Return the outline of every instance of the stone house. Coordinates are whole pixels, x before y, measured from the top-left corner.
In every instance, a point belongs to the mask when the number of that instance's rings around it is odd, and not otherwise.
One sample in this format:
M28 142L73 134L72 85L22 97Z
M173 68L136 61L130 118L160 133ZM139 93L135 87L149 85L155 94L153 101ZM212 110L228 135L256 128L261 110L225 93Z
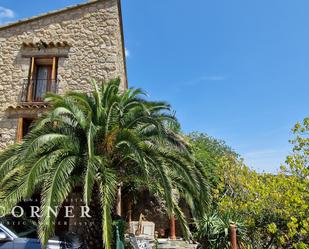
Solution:
M119 77L123 89L127 88L124 42L120 0L96 0L36 16L0 27L0 151L15 142L20 141L29 130L31 123L49 107L42 100L47 91L61 94L69 90L73 90L86 92L93 90L89 79L96 79L105 81ZM59 229L68 229L67 225ZM74 220L66 220L71 224Z
M92 89L88 80L94 78L106 80L121 77L121 88L127 88L123 31L122 30L121 8L119 0L96 0L37 16L0 27L0 74L1 78L0 87L0 150L19 140L26 134L31 122L46 109L46 105L43 101L43 96L48 92L64 93L69 90L88 91Z

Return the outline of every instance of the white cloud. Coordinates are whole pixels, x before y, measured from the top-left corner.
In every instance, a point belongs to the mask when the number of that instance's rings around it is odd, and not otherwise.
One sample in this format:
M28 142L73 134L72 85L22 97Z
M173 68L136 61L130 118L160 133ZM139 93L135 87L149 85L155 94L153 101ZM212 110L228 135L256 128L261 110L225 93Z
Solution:
M10 9L0 6L0 24L8 23L7 22L11 19L15 18L15 16L16 16L14 11Z
M15 16L14 10L13 12L11 9L9 9L5 8L0 6L0 18L14 18Z
M131 54L129 49L125 48L125 54L126 58L130 57Z

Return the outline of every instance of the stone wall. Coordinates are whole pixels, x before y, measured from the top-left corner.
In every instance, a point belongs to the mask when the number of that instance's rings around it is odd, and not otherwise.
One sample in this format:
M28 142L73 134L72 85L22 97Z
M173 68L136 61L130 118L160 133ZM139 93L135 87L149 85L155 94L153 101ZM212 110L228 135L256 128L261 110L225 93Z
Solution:
M32 18L14 25L0 28L0 144L0 150L15 141L17 123L17 119L8 119L6 111L9 105L17 105L20 99L23 83L29 76L30 58L22 57L22 42L37 42L41 40L48 42L68 42L70 48L67 57L61 57L58 61L59 94L71 90L90 91L91 87L88 80L92 78L106 81L116 77L120 77L122 81L122 88L126 88L125 62L121 32L121 25L117 0L99 0L86 3L80 6Z

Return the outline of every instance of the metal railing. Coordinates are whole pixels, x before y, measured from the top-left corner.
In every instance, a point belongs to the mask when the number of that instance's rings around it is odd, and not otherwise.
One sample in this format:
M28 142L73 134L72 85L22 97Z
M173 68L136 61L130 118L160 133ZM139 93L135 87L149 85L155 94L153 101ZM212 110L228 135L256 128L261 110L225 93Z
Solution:
M23 81L23 85L21 97L21 102L42 102L44 101L44 97L48 92L57 93L58 93L59 80L57 79L24 79Z

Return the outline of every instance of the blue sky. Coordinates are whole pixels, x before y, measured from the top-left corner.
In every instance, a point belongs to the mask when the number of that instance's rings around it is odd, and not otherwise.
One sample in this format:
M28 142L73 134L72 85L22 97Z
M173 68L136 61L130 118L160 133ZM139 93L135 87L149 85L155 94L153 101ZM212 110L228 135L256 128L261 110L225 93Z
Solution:
M257 0L253 1L243 0L196 0L192 1L178 0L128 0L123 3L124 26L126 46L128 53L127 59L129 82L130 86L140 87L146 90L152 99L169 101L175 110L185 132L198 131L207 133L217 138L223 139L232 147L243 156L248 165L260 171L274 172L285 159L291 148L288 141L291 137L290 130L294 123L309 115L309 33L308 29L309 17L308 12L309 4L307 0L290 1L274 0ZM24 1L16 0L0 0L0 22L5 22L26 17L85 1L69 0L47 0L43 1L31 0Z

